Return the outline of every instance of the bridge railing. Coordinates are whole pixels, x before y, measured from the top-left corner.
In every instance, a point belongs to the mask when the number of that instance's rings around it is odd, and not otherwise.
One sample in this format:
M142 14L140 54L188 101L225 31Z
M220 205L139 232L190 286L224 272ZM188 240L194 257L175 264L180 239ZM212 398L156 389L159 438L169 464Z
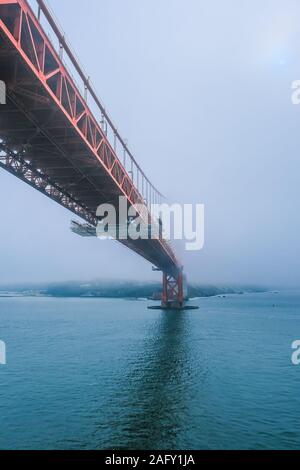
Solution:
M139 192L148 207L154 204L160 204L164 199L164 197L151 182L135 159L128 147L128 143L120 134L117 128L112 121L103 103L98 96L92 83L90 77L86 74L77 57L70 47L67 41L64 33L49 5L43 0L28 0L32 8L37 7L37 17L45 29L45 22L51 29L51 33L48 29L49 40L53 43L52 33L54 33L60 58L76 83L83 98L89 106L101 125L102 129L123 166L132 182Z

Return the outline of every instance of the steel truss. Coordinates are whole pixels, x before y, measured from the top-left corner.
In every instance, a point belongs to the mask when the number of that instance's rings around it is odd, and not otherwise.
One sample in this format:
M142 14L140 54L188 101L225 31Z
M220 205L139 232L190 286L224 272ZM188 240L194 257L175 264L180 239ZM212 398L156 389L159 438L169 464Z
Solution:
M8 78L7 86L9 105L3 112L5 125L0 128L0 166L53 200L94 226L97 222L95 211L98 202L125 195L129 204L135 207L139 204L160 202L162 196L151 183L133 157L128 148L110 119L66 42L45 4L42 0L37 0L40 8L38 18L26 0L0 0L0 63ZM128 247L142 256L164 272L163 305L168 306L183 306L183 291L182 268L172 248L167 241L159 238L151 242L138 243L127 243ZM84 96L80 91L62 59L64 50L83 82L85 90ZM41 10L59 41L59 52L56 51L40 22ZM88 91L101 112L103 121L98 122L87 103ZM117 140L121 145L125 156L123 164L118 157L116 149ZM113 132L115 145L108 139L107 124ZM130 172L126 166L126 155L130 162ZM147 222L153 222L150 210ZM32 149L27 153L26 146Z
M0 143L0 166L7 171L28 184L75 214L88 222L94 226L97 224L97 218L87 210L89 209L85 207L81 203L68 194L46 175L41 172L41 170L35 168L27 161L25 155L16 152L7 147L4 143Z

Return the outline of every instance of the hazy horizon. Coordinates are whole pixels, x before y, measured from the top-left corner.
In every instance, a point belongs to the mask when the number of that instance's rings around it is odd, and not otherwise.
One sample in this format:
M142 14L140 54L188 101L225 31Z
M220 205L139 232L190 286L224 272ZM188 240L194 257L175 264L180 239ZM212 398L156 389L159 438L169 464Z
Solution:
M121 134L126 138L137 160L155 185L173 202L206 204L205 248L199 252L182 253L181 257L189 281L203 284L289 286L300 286L299 257L299 157L300 107L291 105L291 82L300 78L300 4L293 0L254 1L245 3L234 0L226 1L173 0L117 1L89 0L88 7L70 6L70 1L48 0L73 47L91 78ZM62 282L86 279L135 279L160 281L160 273L152 273L150 264L116 242L81 238L71 233L69 226L74 215L4 171L0 169L1 232L0 245L0 285L11 283Z
M103 278L81 279L72 280L70 279L60 280L26 281L15 281L4 283L6 282L0 282L0 289L7 287L17 287L22 288L22 287L39 286L55 284L86 284L100 283L107 284L123 284L130 283L128 284L136 283L137 285L142 284L156 284L161 285L161 279L157 277L156 279L150 279L118 278ZM202 287L221 287L244 288L252 288L250 287L264 288L274 290L282 288L285 286L265 285L248 283L250 284L229 283L231 284L218 282L214 283L213 282L209 283L201 283L190 279L188 282L192 285L198 285ZM298 286L292 286L291 289L293 290L298 288Z

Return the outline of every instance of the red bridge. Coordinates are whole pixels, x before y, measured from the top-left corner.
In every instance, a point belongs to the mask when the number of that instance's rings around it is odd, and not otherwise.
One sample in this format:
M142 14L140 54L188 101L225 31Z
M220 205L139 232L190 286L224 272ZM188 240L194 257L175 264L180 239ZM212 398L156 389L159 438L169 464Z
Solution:
M102 203L112 203L118 212L119 196L125 196L129 205L147 204L148 219L151 220L150 205L161 202L162 197L141 169L114 125L97 95L88 78L82 70L53 17L43 0L37 0L37 10L36 15L26 0L0 0L0 79L6 84L7 100L6 105L0 105L0 166L69 210L95 228L97 224L96 209ZM150 240L125 240L119 241L146 259L163 272L162 308L183 308L184 301L182 268L169 243L161 237ZM41 17L51 28L58 42L57 51L41 25ZM73 67L81 82L79 87L67 67L66 62Z

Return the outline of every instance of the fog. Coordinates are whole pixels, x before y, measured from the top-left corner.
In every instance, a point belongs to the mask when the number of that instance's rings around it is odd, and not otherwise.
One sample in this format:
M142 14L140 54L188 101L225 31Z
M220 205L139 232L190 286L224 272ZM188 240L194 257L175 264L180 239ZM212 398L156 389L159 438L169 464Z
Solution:
M207 283L297 286L300 280L299 253L300 107L291 104L291 83L300 77L300 4L296 1L187 0L183 2L178 0L90 0L84 3L67 0L50 0L50 4L63 27L69 41L87 70L116 125L144 170L170 202L205 203L205 245L203 251L180 254L190 280ZM70 232L68 223L75 216L0 169L1 234L0 239L0 283L14 282L106 278L157 279L159 275L151 272L151 265L115 242L80 238Z

